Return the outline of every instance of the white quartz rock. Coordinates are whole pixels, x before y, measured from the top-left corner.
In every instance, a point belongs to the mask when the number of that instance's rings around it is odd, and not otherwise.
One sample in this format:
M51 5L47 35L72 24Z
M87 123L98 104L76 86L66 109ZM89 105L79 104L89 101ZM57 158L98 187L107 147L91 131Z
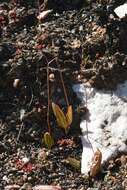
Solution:
M86 87L82 84L78 84L73 86L74 91L76 92L78 96L82 101L85 106L86 104L86 95L87 97L87 107L89 111L87 118L87 122L86 120L82 118L82 122L81 122L80 126L82 130L82 139L83 149L81 167L81 172L86 174L90 171L91 161L95 151L98 149L102 152L102 164L110 158L115 156L120 152L127 152L127 80L125 83L118 85L117 90L115 91L101 91L97 90L94 88Z
M116 8L114 11L119 18L121 18L125 17L126 14L127 16L127 3L124 4Z

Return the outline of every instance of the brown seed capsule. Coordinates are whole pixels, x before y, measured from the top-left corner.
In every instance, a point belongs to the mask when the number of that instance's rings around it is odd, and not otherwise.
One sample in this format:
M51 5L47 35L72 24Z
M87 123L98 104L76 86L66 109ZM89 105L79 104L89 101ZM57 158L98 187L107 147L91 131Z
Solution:
M54 74L52 72L49 76L49 80L53 82L55 78Z

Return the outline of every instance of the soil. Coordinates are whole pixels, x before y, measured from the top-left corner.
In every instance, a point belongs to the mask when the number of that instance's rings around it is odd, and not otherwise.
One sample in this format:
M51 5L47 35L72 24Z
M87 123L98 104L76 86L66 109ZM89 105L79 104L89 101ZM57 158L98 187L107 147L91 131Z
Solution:
M80 115L78 112L80 103L72 89L72 84L80 82L85 82L89 85L101 89L115 89L118 83L127 80L127 18L119 19L113 11L119 5L126 2L125 0L118 0L102 1L88 0L84 1L80 0L71 1L62 0L57 3L57 0L40 2L23 0L19 1L6 1L2 0L0 4L0 103L0 140L0 190L7 189L7 186L12 185L11 189L22 189L29 190L36 185L43 185L48 184L59 185L65 190L82 190L96 188L102 190L125 190L127 186L127 155L121 155L117 158L108 162L99 175L95 178L81 174L80 168L75 168L73 161L69 161L68 157L75 158L77 162L81 160L82 147L80 137L80 117L85 113L86 109L81 108ZM47 67L49 63L49 74L50 102L54 102L61 106L65 111L67 106L60 76L60 70L62 73L68 97L69 104L73 105L73 122L67 135L57 125L50 106L50 120L51 128L55 143L51 150L47 149L42 138L47 129ZM45 19L38 21L37 16L41 11L52 9ZM12 188L15 183L18 187Z

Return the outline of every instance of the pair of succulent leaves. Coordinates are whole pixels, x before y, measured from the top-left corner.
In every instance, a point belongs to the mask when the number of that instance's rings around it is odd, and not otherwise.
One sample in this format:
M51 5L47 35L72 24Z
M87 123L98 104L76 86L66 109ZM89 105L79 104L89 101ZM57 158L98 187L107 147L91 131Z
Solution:
M67 112L65 115L64 112L62 110L57 104L53 103L52 104L52 109L57 121L58 126L64 129L65 131L65 133L67 133L70 125L71 125L73 117L72 108L72 107L70 104L67 108ZM50 133L48 132L47 131L44 135L44 140L46 145L50 150L53 145L54 143L54 141Z

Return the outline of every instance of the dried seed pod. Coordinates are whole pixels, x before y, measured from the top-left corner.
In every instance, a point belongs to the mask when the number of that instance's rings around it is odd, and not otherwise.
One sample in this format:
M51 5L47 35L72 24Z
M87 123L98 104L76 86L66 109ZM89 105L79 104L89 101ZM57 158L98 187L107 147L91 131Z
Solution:
M98 148L97 150L94 154L93 158L92 159L92 163L90 169L90 176L95 177L97 175L101 168L102 154L100 150Z

